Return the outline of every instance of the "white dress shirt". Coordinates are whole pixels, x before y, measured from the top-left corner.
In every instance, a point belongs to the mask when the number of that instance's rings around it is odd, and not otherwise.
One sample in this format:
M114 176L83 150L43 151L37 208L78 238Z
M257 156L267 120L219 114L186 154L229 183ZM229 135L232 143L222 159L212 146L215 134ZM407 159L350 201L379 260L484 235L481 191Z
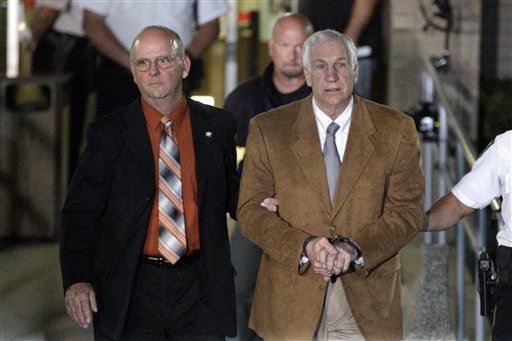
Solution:
M83 10L79 6L75 6L75 1L67 0L38 0L36 3L36 7L48 7L60 11L60 13L52 27L57 32L69 34L80 37L84 37L85 35L82 25L83 19Z
M335 134L335 141L339 156L341 162L342 162L346 146L352 115L354 101L352 96L349 104L343 113L334 120L340 127ZM318 133L322 150L323 151L324 146L327 134L326 133L327 127L334 121L318 107L313 96L312 104L313 102L313 110L315 117L317 125Z
M84 0L78 0L76 4L97 14L105 17L106 23L116 37L125 48L126 50L130 50L134 37L145 27L151 25L162 25L170 28L178 34L186 48L192 42L195 31L194 30L195 21L193 7L194 1L185 0L145 1L109 0L96 1ZM202 25L225 14L229 10L229 6L225 0L197 0L197 24Z

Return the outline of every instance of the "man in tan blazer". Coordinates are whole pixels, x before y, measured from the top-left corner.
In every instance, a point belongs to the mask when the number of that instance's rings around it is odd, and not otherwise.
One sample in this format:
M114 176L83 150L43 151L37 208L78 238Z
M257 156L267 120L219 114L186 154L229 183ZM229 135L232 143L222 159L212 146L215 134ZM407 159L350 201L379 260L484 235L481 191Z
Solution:
M314 33L304 44L304 73L314 93L307 98L256 116L251 121L239 201L238 216L243 233L263 250L251 314L250 327L266 340L340 340L344 339L397 340L402 338L402 324L399 249L416 236L422 223L422 206L424 194L424 180L421 169L419 144L413 120L405 115L385 106L358 97L352 92L358 76L356 49L349 37L332 30ZM332 173L332 167L324 164L324 153L329 155L326 129L333 121L340 127L334 134L334 148L341 164L333 187L325 171Z

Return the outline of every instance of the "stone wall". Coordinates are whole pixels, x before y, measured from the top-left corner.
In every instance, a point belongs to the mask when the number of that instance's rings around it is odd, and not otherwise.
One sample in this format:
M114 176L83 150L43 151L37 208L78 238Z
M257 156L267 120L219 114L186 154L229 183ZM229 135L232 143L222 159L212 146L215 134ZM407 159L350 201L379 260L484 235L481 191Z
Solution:
M421 72L423 63L429 59L442 56L445 44L445 33L432 29L424 29L426 22L420 10L420 4L424 5L428 13L432 13L437 10L430 0L419 1L397 0L390 0L390 7L391 18L390 27L390 45L388 51L389 69L388 90L388 101L390 105L402 110L407 110L415 105L422 99L421 92ZM480 53L480 23L481 3L477 1L451 1L454 18L454 31L450 35L449 47L450 57L450 66L447 72L440 74L455 113L472 139L476 140L477 135L479 87ZM444 22L437 20L440 24Z
M498 46L499 44L498 53L497 79L512 79L512 41L511 37L512 35L512 1L502 0L499 4L499 9L498 13L499 17L498 32Z

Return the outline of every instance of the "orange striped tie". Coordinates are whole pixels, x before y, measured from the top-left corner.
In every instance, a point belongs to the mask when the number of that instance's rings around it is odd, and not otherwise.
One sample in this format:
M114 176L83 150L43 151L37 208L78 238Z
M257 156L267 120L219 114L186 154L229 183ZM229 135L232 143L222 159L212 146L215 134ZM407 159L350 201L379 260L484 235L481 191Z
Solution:
M179 148L173 135L172 126L172 121L165 115L161 120L166 132L162 136L160 144L159 161L159 195L158 199L159 213L159 250L162 255L173 264L177 262L187 251L187 247L183 206L181 174L179 159Z

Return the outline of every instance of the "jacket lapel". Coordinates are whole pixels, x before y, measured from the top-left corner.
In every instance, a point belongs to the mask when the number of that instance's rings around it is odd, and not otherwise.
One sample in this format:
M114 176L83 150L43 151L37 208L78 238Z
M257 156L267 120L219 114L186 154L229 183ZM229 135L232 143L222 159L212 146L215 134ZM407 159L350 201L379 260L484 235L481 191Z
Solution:
M361 173L371 156L375 148L369 138L376 130L365 105L362 99L354 95L355 101L348 138L339 179L337 186L336 194L331 217L334 217L339 211L352 190Z
M331 207L328 188L323 159L316 123L312 107L312 97L310 96L304 100L296 121L293 127L293 132L298 138L292 147L299 164L306 177L313 188L315 193L319 200L324 211L329 215L331 211Z

